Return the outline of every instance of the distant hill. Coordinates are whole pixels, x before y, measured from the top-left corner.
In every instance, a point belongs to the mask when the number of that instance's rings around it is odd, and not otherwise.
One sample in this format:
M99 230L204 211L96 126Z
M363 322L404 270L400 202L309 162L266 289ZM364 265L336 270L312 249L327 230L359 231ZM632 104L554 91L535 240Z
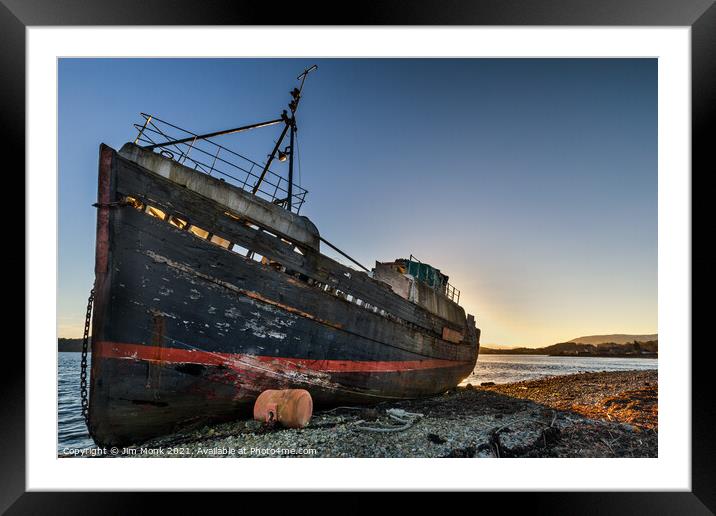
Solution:
M58 338L58 352L81 352L82 348L82 338ZM89 343L91 343L91 339L90 337Z
M658 340L658 334L633 335L631 334L613 334L609 335L597 335L578 337L567 342L582 344L592 344L596 345L604 343L608 343L623 344L630 343L635 341L640 342L654 341Z
M497 350L505 350L514 349L518 346L510 345L505 345L489 343L480 346L482 347Z
M542 355L547 354L542 350L545 348L531 348L519 347L515 348L509 347L498 347L482 346L481 344L479 351L480 354L521 354Z
M629 356L633 357L654 356L658 354L658 341L657 334L649 335L635 335L618 334L614 335L608 335L581 337L568 342L558 343L549 346L538 348L529 348L521 347L510 349L502 348L480 347L480 353L485 354L551 355L556 356ZM593 339L595 342L581 342L582 339Z

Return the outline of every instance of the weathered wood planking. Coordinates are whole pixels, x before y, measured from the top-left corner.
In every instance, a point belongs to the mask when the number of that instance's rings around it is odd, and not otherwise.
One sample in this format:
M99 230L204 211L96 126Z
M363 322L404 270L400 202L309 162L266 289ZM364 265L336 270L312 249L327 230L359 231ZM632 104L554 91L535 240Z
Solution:
M421 357L468 361L474 357L474 345L450 343L386 318L259 263L195 237L160 220L131 209L125 209L116 214L121 223L121 231L115 235L115 244L122 257L115 267L114 283L125 285L129 292L136 292L132 298L119 303L115 299L114 310L129 310L140 300L142 305L168 312L187 310L181 305L189 296L177 278L170 282L174 291L171 297L161 296L158 291L166 274L162 271L173 268L187 275L195 274L197 283L212 283L229 291L230 296L259 294L258 303L263 299L278 309L313 320L312 324L299 324L291 330L305 342L320 347L320 341L337 342L344 340L353 343L347 347L354 359L371 360L381 354L385 357L390 354L384 347L395 348ZM125 313L118 319L135 321L140 332L151 331L151 319L140 312ZM302 344L295 344L289 349L282 349L281 353L302 357ZM208 332L206 337L216 342L216 347L225 346L221 339ZM244 324L253 324L241 313L235 321ZM316 324L331 328L331 332L312 330ZM335 330L346 335L338 340L329 334ZM146 289L138 284L141 277L146 277ZM332 358L327 355L315 358ZM154 257L147 255L148 249Z
M443 327L447 326L458 331L464 331L465 326L440 318L419 306L406 300L395 293L386 285L369 277L364 273L346 267L325 256L310 249L302 249L304 255L294 252L293 246L261 231L257 231L226 215L223 206L185 189L179 189L171 181L156 175L117 155L121 168L118 178L117 190L120 194L140 197L198 226L208 230L220 237L247 248L282 264L287 268L301 273L315 280L329 285L373 305L409 322L427 329L437 335L442 335ZM459 311L464 319L464 310L458 306Z

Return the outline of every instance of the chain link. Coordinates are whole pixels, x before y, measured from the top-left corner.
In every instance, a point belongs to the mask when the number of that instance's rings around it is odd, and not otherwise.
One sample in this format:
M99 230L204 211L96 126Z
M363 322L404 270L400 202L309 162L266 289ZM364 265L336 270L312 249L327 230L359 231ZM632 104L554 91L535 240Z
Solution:
M88 299L83 339L81 360L80 389L82 414L91 436L89 420L89 405L87 383L87 361L88 345L93 304L95 290L93 286Z

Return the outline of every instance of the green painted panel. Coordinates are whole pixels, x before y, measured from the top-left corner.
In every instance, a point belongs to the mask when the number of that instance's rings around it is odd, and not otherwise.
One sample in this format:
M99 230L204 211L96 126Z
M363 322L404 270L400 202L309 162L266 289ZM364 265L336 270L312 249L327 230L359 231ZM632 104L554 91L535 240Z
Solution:
M406 272L417 278L419 280L434 288L444 285L447 281L447 277L440 273L439 269L437 269L427 264L409 260L406 260Z

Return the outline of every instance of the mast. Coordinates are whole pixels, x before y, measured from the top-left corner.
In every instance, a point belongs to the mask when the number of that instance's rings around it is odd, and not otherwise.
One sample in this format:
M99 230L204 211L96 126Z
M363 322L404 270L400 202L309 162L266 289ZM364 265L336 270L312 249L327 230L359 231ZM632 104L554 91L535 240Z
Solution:
M251 189L251 193L256 195L273 161L277 156L280 162L288 160L288 177L287 198L273 200L276 205L282 205L289 211L293 211L293 196L294 186L293 182L294 162L294 149L297 131L296 112L301 98L304 85L309 73L317 69L315 64L302 72L297 78L300 82L299 86L290 91L292 99L288 106L290 113L284 109L280 118L204 134L195 134L172 125L172 127L191 134L191 136L175 139L169 137L159 130L159 132L167 141L156 143L149 138L150 144L142 147L151 151L174 145L187 144L191 142L189 146L189 152L196 142L202 140L209 140L215 137L233 134L283 123L283 129L256 182ZM147 119L144 125L140 130L135 142L137 143L153 117L147 114ZM287 133L289 133L289 144L284 149L280 150ZM216 162L216 155L213 161Z
M295 115L293 118L293 122L290 129L289 160L288 178L287 201L287 209L292 212L293 182L294 153L294 139L296 130L295 119Z
M286 208L292 212L293 179L295 134L297 130L296 118L295 114L300 101L303 88L307 77L309 73L317 69L317 65L314 65L304 70L296 79L301 81L299 88L294 88L290 93L293 99L288 105L290 112L290 117L285 109L280 117L284 122L285 126L269 157L261 174L253 188L251 193L256 194L272 162L278 153L279 161L285 161L287 157L289 161L287 199L279 201L279 203L285 202ZM279 150L284 138L290 130L289 145L282 151Z

